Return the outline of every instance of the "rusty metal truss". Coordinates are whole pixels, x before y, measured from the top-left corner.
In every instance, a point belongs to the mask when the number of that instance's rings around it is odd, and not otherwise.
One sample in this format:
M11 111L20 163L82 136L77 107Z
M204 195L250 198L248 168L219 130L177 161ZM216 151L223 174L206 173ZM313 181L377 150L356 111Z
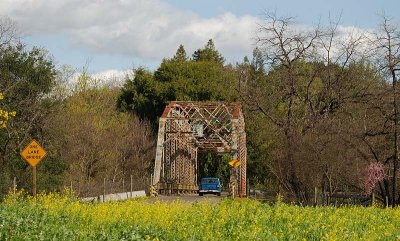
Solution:
M231 103L217 102L210 102L172 101L165 109L159 121L159 127L154 172L152 183L161 192L175 193L194 192L198 190L198 166L197 153L204 152L231 153L233 159L239 160L241 164L238 168L232 169L231 174L231 185L236 186L236 195L246 196L246 173L247 157L245 124L240 102Z

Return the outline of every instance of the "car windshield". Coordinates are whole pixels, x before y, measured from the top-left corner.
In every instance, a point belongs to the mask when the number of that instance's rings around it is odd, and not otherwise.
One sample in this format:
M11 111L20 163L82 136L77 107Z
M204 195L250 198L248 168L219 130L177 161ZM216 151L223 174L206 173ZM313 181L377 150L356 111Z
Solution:
M207 183L214 184L218 183L218 179L202 179L202 183Z

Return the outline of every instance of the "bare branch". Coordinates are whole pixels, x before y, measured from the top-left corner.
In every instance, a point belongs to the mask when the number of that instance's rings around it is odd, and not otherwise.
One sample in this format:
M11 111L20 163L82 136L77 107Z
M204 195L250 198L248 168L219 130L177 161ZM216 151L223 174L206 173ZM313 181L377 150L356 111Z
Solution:
M10 46L14 46L19 43L20 39L20 34L21 34L17 25L17 24L7 17L1 17L0 15L0 49L2 49Z

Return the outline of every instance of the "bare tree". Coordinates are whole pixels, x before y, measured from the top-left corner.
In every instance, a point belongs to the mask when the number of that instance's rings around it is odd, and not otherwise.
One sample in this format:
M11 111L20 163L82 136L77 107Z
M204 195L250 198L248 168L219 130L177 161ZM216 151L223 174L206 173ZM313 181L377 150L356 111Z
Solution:
M274 133L280 133L274 141L277 145L274 149L274 162L271 166L271 170L277 177L281 185L287 190L293 193L299 202L307 202L308 197L306 181L321 186L316 182L317 176L311 177L313 171L325 177L332 192L335 188L334 180L344 179L340 176L340 171L333 172L334 168L332 161L339 159L332 153L327 152L327 147L351 149L343 143L342 133L334 128L338 126L345 128L341 122L337 120L338 112L350 107L351 103L360 103L370 96L371 87L368 81L363 82L362 78L369 73L367 68L350 66L362 58L360 47L364 38L363 34L351 33L345 37L338 30L339 22L332 22L326 29L319 25L313 28L296 25L292 18L280 18L273 14L267 14L265 23L260 24L257 40L258 45L262 52L268 73L264 78L249 78L241 67L240 77L247 83L246 88L242 87L241 97L250 112L261 114L266 122L273 124ZM338 138L334 141L330 138L320 139L320 135L330 136L334 135ZM350 161L351 156L343 157ZM339 160L334 163L340 165Z
M18 44L20 39L21 33L17 25L14 21L9 18L4 16L0 16L0 49L6 48L6 47L14 45Z
M283 67L284 71L281 87L284 93L281 100L285 106L285 115L279 117L270 112L270 108L262 105L259 101L253 102L258 99L253 96L248 96L260 112L279 128L284 134L284 142L286 153L282 153L287 161L287 166L281 166L280 170L281 176L286 177L287 182L282 180L281 183L285 186L290 185L288 189L293 191L299 201L302 199L301 194L301 185L296 172L296 161L294 152L296 147L296 121L294 115L297 98L298 88L297 78L295 72L295 65L297 61L304 60L310 58L313 53L321 34L320 27L310 30L298 31L293 26L292 18L279 18L273 14L268 14L265 24L260 25L260 30L258 36L258 42L265 55L266 62L272 69L276 67Z
M397 187L397 180L399 161L399 149L398 138L399 126L398 93L398 79L396 74L400 69L400 28L394 24L392 19L391 19L383 15L383 19L377 32L373 33L372 43L374 47L373 52L378 66L381 73L392 85L391 96L392 94L392 114L389 119L393 122L393 162L392 190L391 201L393 207L398 204L399 200L396 193Z
M76 87L72 94L63 99L63 103L47 119L44 129L51 141L53 152L60 155L56 158L61 158L69 167L65 179L65 184L75 183L77 195L95 195L101 193L104 177L107 181L107 186L111 187L111 191L123 191L120 187L123 181L129 180L130 175L137 188L144 188L150 178L148 172L153 157L155 144L149 123L140 120L134 115L126 113L121 113L116 110L115 102L118 90L97 85L87 76L81 76L80 85Z

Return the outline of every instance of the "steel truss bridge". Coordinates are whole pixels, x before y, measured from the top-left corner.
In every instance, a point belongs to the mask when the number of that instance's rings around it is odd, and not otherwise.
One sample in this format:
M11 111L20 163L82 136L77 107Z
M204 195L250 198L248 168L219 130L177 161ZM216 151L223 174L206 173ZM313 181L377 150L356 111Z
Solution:
M152 179L152 185L156 188L158 192L166 194L196 192L198 189L198 164L197 153L204 152L231 153L233 159L237 159L241 164L240 166L231 170L230 175L230 189L234 194L242 197L246 195L246 175L247 157L245 124L240 102L230 103L214 102L172 101L165 109L159 121L159 126L154 171Z

